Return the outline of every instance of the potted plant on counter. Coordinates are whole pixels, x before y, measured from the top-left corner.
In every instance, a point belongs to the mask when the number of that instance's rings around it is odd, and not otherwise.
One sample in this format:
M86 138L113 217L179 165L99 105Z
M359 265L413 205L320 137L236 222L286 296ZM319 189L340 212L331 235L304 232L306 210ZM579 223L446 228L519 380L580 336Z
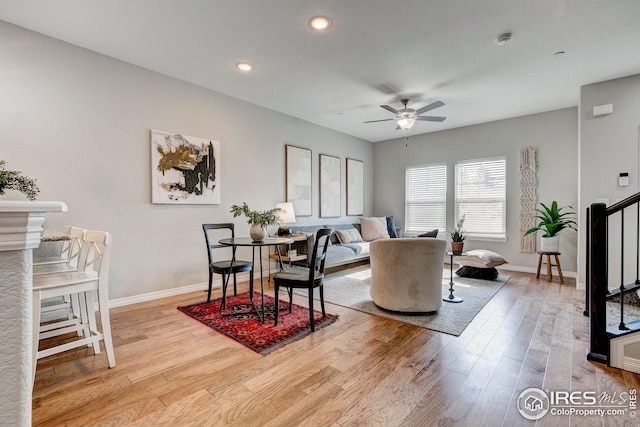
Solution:
M232 205L230 212L233 213L234 218L243 215L247 218L247 223L251 225L250 230L250 237L255 241L262 241L266 236L266 227L273 225L280 224L280 218L279 216L283 209L276 208L269 210L261 211L251 210L245 201L240 205Z
M464 242L467 236L467 234L463 232L463 224L465 220L465 214L460 218L459 218L456 224L456 227L448 231L448 233L451 239L451 249L454 255L458 255L462 254L463 250Z
M6 170L6 163L4 160L0 160L0 195L4 195L6 190L15 190L20 192L30 200L35 201L40 191L36 183L36 180L23 176L21 172Z
M547 207L545 204L541 203L542 209L535 209L539 213L535 216L540 222L534 227L525 232L525 236L542 230L544 233L541 238L541 243L540 250L543 252L559 252L559 232L566 228L570 229L577 230L576 215L574 211L562 211L568 209L574 209L570 206L558 207L557 201L552 201L551 207Z

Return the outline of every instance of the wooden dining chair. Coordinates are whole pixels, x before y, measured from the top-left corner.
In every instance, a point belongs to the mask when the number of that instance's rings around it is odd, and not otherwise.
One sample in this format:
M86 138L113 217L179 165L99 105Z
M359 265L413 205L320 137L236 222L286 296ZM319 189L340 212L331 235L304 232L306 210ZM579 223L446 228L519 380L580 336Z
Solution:
M83 247L80 255L78 271L43 275L33 277L33 337L32 380L35 379L36 366L38 359L69 350L78 347L92 345L95 355L100 353L100 341L104 342L109 367L112 368L116 365L111 332L108 301L109 265L112 236L107 232L86 230L83 239ZM84 300L83 311L80 316L84 337L53 346L39 351L40 324L41 320L41 304L45 298L77 294ZM98 328L94 308L94 296L97 292L101 323L101 329ZM76 327L71 327L68 332L76 331Z
M319 292L322 316L326 316L324 304L324 299L323 284L326 253L330 235L334 230L330 228L324 228L318 230L315 237L314 247L308 269L291 269L282 271L274 274L273 278L274 282L275 306L275 326L278 322L279 312L279 289L282 287L287 288L289 299L289 313L292 313L293 297L293 289L308 289L308 303L310 315L310 321L311 331L315 331L314 310L314 302L313 293L315 288L319 288Z
M236 273L249 272L250 293L253 289L253 262L249 261L235 259L236 251L236 246L232 248L232 258L216 261L214 255L214 250L225 248L228 250L229 246L225 246L218 243L221 238L235 237L234 223L221 223L219 224L202 224L206 242L209 265L209 276L207 302L211 300L213 278L213 274L220 274L222 277L222 302L220 306L220 311L226 308L226 292L230 276L233 275L234 295L237 295L237 282ZM221 235L214 238L214 230L222 230L226 235Z

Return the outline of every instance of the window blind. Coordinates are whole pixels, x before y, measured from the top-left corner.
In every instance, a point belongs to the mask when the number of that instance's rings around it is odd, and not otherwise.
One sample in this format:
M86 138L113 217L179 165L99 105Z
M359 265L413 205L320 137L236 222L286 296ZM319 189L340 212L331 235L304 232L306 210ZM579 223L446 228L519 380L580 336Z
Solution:
M406 168L405 218L405 232L418 234L435 229L444 232L446 225L446 173L447 169L446 164L433 164Z
M456 221L464 215L465 219L463 230L472 237L485 238L506 239L506 158L498 158L455 162L455 205Z

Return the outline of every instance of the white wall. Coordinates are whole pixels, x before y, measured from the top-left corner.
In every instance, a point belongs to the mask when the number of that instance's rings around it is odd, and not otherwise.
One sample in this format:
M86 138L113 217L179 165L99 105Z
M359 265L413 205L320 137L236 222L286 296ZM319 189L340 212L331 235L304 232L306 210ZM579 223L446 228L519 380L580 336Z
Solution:
M538 148L538 199L546 204L556 199L560 205L577 206L578 143L577 108L571 108L416 136L375 143L374 211L376 215L394 215L397 224L404 225L404 190L405 170L406 166L446 162L448 169L448 181L447 228L454 226L454 194L453 190L455 161L503 156L507 158L507 242L492 242L468 240L465 244L465 249L484 248L498 252L508 260L511 267L532 270L537 265L537 255L521 253L519 249L519 202L520 196L519 151L525 147ZM562 269L569 272L576 272L576 232L569 230L561 234Z
M313 217L298 218L298 223L356 222L354 217L318 220L318 153L340 156L342 163L342 213L345 214L345 157L359 159L365 162L365 215L373 212L373 147L370 143L91 52L0 21L0 126L2 130L0 157L8 162L8 168L37 179L41 190L40 200L61 200L69 205L69 213L49 215L45 224L55 228L66 224L110 231L114 235L111 273L110 298L117 299L203 283L207 281L207 261L201 223L235 221L239 235L248 235L248 226L241 217L234 220L229 212L230 205L246 201L254 209L269 209L285 199L285 143L313 149ZM150 129L162 130L221 141L221 205L151 205Z
M640 75L627 77L581 87L579 120L580 138L580 211L583 215L589 205L601 199L608 199L611 204L630 196L640 191L639 137L640 115ZM610 283L614 286L619 285L620 270L618 261L620 257L619 240L614 234L609 246L610 272ZM625 266L625 281L635 280L635 261L632 254ZM593 117L593 106L613 104L613 114ZM585 261L583 239L581 235L580 282L584 282ZM625 187L618 186L618 177L620 172L629 172L629 186ZM627 216L625 231L628 236L635 236L635 229L629 221L635 220L635 207L632 219ZM617 219L612 219L609 230L616 230ZM624 241L634 247L635 239L629 238ZM586 225L582 214L581 227ZM626 254L635 253L635 246L631 251Z

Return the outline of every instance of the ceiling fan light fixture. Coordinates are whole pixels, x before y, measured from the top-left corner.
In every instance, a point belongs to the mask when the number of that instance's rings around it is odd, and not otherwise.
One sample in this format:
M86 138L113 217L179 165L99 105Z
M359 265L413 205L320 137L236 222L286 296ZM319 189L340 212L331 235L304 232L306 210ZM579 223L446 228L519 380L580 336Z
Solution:
M251 71L253 70L253 66L249 63L243 62L236 64L236 68L241 71L246 72Z
M309 24L313 29L318 30L324 30L330 27L331 25L331 21L329 18L322 16L314 16L309 22Z
M410 117L403 117L401 118L396 120L398 126L402 129L406 131L407 131L412 128L416 121L414 118Z

